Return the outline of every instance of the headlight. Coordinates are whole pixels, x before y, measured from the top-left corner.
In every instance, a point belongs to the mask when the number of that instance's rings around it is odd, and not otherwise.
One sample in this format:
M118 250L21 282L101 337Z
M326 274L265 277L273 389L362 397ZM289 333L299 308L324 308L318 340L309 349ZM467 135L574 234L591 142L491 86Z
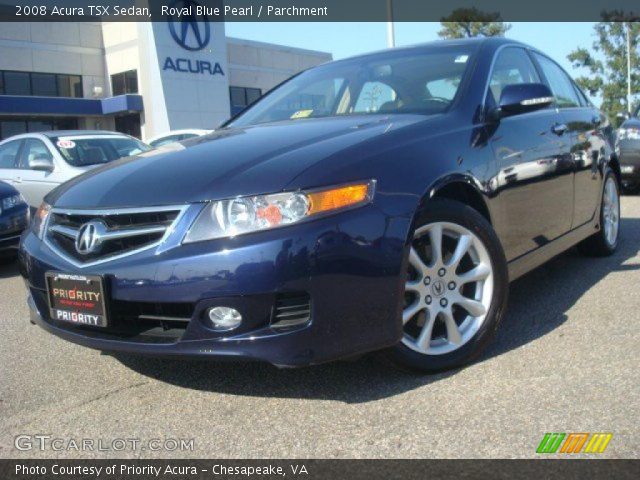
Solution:
M12 208L24 202L23 198L20 194L16 194L9 197L3 198L0 207L0 212L3 210L7 210Z
M46 225L48 217L50 214L51 206L44 202L43 202L38 209L35 214L32 220L31 225L32 231L39 237L37 238L43 239L44 235L44 229Z
M372 200L375 188L375 180L362 182L315 190L291 192L236 198L208 203L199 215L184 238L184 243L189 243L239 235L252 232L286 226L328 214L363 205Z

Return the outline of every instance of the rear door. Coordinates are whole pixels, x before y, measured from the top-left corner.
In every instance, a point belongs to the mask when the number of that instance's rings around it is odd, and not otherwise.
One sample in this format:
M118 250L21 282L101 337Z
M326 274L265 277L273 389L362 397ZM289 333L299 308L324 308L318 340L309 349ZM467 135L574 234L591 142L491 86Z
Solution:
M10 141L0 145L0 180L10 184L17 188L20 175L20 171L18 168L18 162L20 149L24 140L20 139Z
M572 156L574 160L575 175L574 180L574 208L572 228L578 227L592 220L599 204L602 181L599 171L599 167L606 152L606 142L603 129L606 124L606 118L596 109L590 103L579 90L569 76L554 61L536 52L533 55L556 99L556 104L568 129L572 142Z
M497 172L491 183L491 188L497 193L495 226L502 241L508 260L512 260L552 241L570 230L573 212L573 166L570 135L560 129L563 120L556 108L547 108L541 110L505 117L492 127L491 143L497 164ZM499 52L491 74L487 102L496 106L505 85L525 83L541 83L542 79L527 52L522 47L506 47Z

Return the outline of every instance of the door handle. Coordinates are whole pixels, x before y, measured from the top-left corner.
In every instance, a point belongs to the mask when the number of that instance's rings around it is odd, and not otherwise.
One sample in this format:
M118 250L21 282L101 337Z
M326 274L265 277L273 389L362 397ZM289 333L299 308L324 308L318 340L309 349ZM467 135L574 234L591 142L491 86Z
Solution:
M555 134L559 136L561 136L568 131L568 125L564 124L557 123L552 126L551 131Z
M14 183L19 184L23 183L22 182L22 178L20 177L15 177L14 179Z

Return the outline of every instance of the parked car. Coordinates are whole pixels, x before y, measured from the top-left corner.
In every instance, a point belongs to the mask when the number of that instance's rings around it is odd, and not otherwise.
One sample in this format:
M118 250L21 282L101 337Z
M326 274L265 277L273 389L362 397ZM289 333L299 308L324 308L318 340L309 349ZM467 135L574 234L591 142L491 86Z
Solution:
M99 131L50 131L39 133L31 133L14 136L0 142L0 180L11 184L19 191L34 210L38 207L47 193L60 184L98 166L118 159L150 150L150 147L137 139L117 132Z
M538 50L507 39L488 38L434 43L366 55L314 67L284 83L213 134L192 140L181 150L151 152L142 158L107 165L68 182L47 196L21 246L21 265L29 285L31 320L55 335L96 349L165 355L260 359L281 366L303 366L380 350L395 362L427 372L457 367L475 359L491 339L505 313L510 282L575 244L587 255L611 255L619 244L619 168L610 140L611 126L557 63Z
M15 257L18 247L20 236L27 227L29 222L29 209L26 203L18 191L10 185L0 181L0 262L8 257Z
M182 130L177 130L168 132L162 135L153 137L147 140L148 144L153 147L159 147L168 144L188 139L205 135L210 133L214 130L194 129L184 129Z
M616 138L616 152L619 158L623 184L624 188L630 192L637 192L640 188L640 105L633 113L631 117L625 120L618 130Z

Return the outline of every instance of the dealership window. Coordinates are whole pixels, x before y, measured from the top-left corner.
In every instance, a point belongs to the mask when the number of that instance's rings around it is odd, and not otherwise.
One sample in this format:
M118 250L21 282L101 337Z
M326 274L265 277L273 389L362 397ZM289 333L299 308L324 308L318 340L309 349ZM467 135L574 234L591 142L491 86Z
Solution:
M79 98L83 97L82 80L81 76L75 75L57 75L57 82L58 96L63 97L70 97Z
M123 72L112 75L111 74L112 95L114 96L128 94L133 94L138 93L137 70L131 70L129 71Z
M30 82L30 78L29 73L21 72L7 71L3 72L4 82L4 87L3 94L10 95L31 95Z
M68 97L79 98L83 97L82 82L82 77L78 75L74 75L32 72L6 71L0 71L0 95L40 96L63 97Z
M31 73L32 91L32 95L43 96L57 96L58 92L56 82L56 76L52 74Z
M0 117L0 140L5 139L14 135L31 132L38 132L54 130L73 130L78 128L78 119L71 117Z
M230 89L230 97L232 110L232 114L236 114L259 99L262 96L261 89L245 87L236 87L232 86Z

